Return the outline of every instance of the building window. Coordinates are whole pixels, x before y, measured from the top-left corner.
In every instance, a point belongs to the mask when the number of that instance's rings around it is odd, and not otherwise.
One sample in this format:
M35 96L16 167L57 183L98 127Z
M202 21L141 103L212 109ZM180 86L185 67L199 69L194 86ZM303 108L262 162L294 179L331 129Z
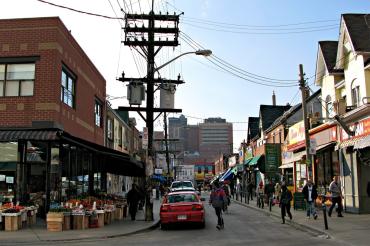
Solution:
M76 94L75 93L75 89L76 77L70 72L69 72L65 69L62 70L61 85L61 101L72 108L75 108L75 98Z
M122 133L123 135L122 130L122 126L119 126L118 131L118 144L121 148L122 146Z
M107 135L108 139L113 140L113 120L110 118L108 118L107 121Z
M99 127L103 126L102 125L102 104L98 101L96 99L95 104L95 125Z
M34 87L35 71L35 63L29 63L27 64L0 64L0 97L7 96L33 96Z
M359 86L356 82L356 78L352 83L351 86L352 102L352 106L356 107L360 106L360 90Z

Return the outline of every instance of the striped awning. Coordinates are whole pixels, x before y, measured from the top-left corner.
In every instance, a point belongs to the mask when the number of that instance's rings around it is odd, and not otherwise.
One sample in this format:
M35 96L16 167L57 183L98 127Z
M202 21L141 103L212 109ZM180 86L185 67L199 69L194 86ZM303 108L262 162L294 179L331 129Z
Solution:
M7 141L28 140L54 140L58 139L57 134L58 130L23 130L25 129L19 130L9 130L3 129L5 130L0 130L0 141Z
M340 144L339 148L344 148L348 147L353 146L358 142L367 137L365 136L366 137L354 138L342 141Z
M355 149L362 149L370 146L370 135L368 135L356 142L355 141L354 148Z

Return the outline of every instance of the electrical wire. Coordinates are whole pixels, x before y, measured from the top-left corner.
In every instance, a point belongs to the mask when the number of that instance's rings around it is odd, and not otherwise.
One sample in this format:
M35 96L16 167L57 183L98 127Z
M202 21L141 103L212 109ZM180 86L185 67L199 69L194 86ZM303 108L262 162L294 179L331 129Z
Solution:
M61 8L69 10L75 12L88 15L99 17L110 19L114 19L123 20L123 18L113 17L108 16L94 13L83 11L72 8L65 6L56 4L43 0L36 0L36 1L47 4L52 5L52 6Z
M297 79L277 79L264 76L261 76L254 73L249 72L243 69L237 67L228 62L221 58L213 54L211 56L221 63L225 63L227 66L228 67L232 68L232 70L237 71L247 76L249 76L255 79L258 79L267 82L279 82L280 84L284 84L291 85L296 84ZM205 49L204 47L190 37L190 36L183 32L180 33L188 40L188 41L193 43L196 47L201 49ZM282 82L285 81L294 81L294 83L292 82Z
M294 87L299 85L297 84L295 85L291 84L293 85L276 84L272 82L266 83L260 82L247 77L244 75L238 74L237 71L235 73L235 69L231 68L226 64L213 59L210 59L213 57L211 55L211 58L209 58L207 56L208 61L210 62L217 67L226 72L232 75L241 79L255 84L271 87ZM190 46L194 48L194 47L188 40L181 38L181 35L180 38Z

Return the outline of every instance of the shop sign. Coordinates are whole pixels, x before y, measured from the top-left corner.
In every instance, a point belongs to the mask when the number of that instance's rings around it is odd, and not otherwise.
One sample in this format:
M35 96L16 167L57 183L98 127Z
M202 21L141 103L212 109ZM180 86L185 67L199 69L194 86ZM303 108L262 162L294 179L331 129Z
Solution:
M288 148L288 149L292 149L291 148L302 143L304 143L305 137L305 133L304 122L302 121L300 121L289 128L288 139L289 139Z
M146 149L144 150L148 149L148 128L146 127L144 127L143 130L142 146L142 149Z
M228 166L230 167L234 167L236 164L236 156L232 156L228 158Z
M350 130L355 132L355 134L353 138L361 137L363 136L370 135L370 118L367 119L363 120L362 120L358 122L351 124L349 127ZM341 127L341 141L347 140L351 138L350 137Z
M160 174L160 176L163 172L163 169L157 168L154 170L155 175L156 174Z
M315 138L311 138L310 141L309 154L314 155L316 154L317 143Z
M281 151L281 147L280 144L266 144L265 147L265 172L278 172L278 168L280 164Z

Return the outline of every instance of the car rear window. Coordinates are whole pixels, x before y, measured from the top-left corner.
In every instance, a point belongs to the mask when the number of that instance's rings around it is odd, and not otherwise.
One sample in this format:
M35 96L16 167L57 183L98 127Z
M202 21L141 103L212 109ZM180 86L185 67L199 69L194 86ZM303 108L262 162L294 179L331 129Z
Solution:
M168 198L168 203L188 202L197 202L198 200L195 194L185 193L187 194L177 194L169 195Z
M173 183L171 188L175 188L186 187L192 187L192 183L190 182L175 182L177 183Z

